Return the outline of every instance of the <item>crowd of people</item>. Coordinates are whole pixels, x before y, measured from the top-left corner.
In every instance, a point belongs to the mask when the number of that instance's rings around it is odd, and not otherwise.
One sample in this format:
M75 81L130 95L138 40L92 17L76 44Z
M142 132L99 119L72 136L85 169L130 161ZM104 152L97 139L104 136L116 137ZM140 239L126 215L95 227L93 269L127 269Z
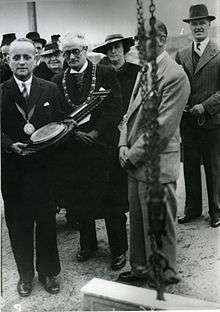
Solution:
M17 289L20 296L26 297L31 294L35 268L39 279L48 293L55 294L61 290L56 277L61 271L56 235L56 214L59 208L66 208L66 218L72 229L78 229L80 234L79 249L75 260L82 262L93 257L98 245L94 220L104 218L111 255L111 270L120 270L126 265L126 253L130 245L130 270L119 274L118 281L132 284L136 281L152 281L149 258L152 252L149 236L149 208L145 199L149 196L149 186L146 175L146 152L145 137L148 133L143 128L141 66L126 61L126 55L135 43L134 38L115 34L108 35L103 43L92 51L105 55L97 65L88 59L88 47L85 36L78 32L51 36L51 41L47 42L36 32L30 32L23 38L17 38L14 33L4 34L2 39L0 69L0 88L2 132L2 190L7 228L19 276ZM168 32L165 24L157 19L155 26L156 34L155 56L152 52L150 28L146 28L146 49L148 73L145 81L148 94L147 102L151 102L152 79L151 81L152 61L156 58L159 107L158 112L159 136L162 143L160 150L160 182L166 191L166 235L162 239L162 250L169 262L170 270L166 272L165 285L180 282L176 267L176 221L177 211L176 188L180 165L180 136L182 140L185 184L186 190L185 215L177 220L182 225L202 215L201 164L204 163L208 194L210 222L212 227L220 227L220 50L209 37L209 28L214 17L209 14L206 5L198 4L190 7L189 17L182 21L189 24L193 39L191 46L177 52L175 61L166 51ZM51 122L64 120L98 90L111 90L109 96L82 121L74 129L68 137L59 144L34 153L28 152L27 148L30 137L36 130ZM129 244L126 230L127 212L130 218L130 235Z

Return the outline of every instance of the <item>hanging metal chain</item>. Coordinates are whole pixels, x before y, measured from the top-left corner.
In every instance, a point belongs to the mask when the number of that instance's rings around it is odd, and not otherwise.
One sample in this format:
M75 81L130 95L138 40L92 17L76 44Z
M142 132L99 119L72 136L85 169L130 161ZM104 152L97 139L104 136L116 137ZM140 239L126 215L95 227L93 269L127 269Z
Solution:
M149 212L149 222L150 228L149 233L152 253L149 259L150 265L148 272L153 272L153 284L157 291L157 299L164 300L165 280L164 274L168 269L172 270L169 266L168 260L162 252L162 236L166 234L165 230L166 220L166 194L164 186L159 182L160 174L160 138L158 132L159 125L157 117L158 119L159 100L158 95L156 51L156 19L154 15L156 7L153 0L150 0L149 13L150 11L150 33L146 34L144 14L143 0L137 0L138 43L138 49L140 61L142 68L140 80L141 94L142 99L141 103L143 111L142 116L141 127L144 134L146 170L146 186L149 191L146 204L147 204ZM149 85L147 70L148 72L146 43L150 36L150 47L152 56L151 65L152 69L150 74L151 78L151 87L149 93L148 86Z

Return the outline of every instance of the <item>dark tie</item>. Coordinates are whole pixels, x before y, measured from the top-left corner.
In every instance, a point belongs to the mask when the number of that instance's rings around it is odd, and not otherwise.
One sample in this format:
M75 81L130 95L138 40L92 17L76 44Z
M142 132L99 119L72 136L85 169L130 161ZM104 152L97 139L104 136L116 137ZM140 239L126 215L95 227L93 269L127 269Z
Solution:
M196 44L197 51L198 49L200 52L201 48L200 50L201 44L202 43L198 42Z
M194 47L193 45L192 54L193 68L194 72L195 71L197 64L198 63L200 58L199 54L195 51Z
M29 95L28 94L27 88L25 83L23 81L22 85L23 89L22 91L22 95L25 100L26 103L28 100Z

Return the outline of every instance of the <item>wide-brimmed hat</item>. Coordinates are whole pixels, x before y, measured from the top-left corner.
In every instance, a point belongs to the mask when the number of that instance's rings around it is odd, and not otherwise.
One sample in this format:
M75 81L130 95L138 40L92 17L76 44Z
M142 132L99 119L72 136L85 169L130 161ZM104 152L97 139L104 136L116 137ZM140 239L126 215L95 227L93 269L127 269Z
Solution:
M215 20L216 17L211 15L209 15L207 7L203 4L197 4L199 5L194 5L190 7L189 12L189 18L183 19L184 22L189 23L190 23L190 21L201 19L205 19L204 18L210 21Z
M61 50L59 48L58 44L54 42L50 43L47 43L44 48L44 49L41 54L41 56L44 56L55 53L56 52L61 52Z
M8 34L3 34L2 36L2 40L1 47L5 45L10 45L10 43L16 39L16 37L15 33L6 33Z
M34 42L38 42L42 43L43 47L46 45L46 40L40 37L39 33L37 32L30 32L26 34L26 38L27 38L33 41Z
M106 36L105 41L104 43L97 47L93 49L93 52L101 53L106 54L108 49L110 45L116 42L122 41L124 48L124 52L126 53L129 51L130 47L134 45L135 43L135 41L133 37L124 37L123 35L119 34L114 34Z

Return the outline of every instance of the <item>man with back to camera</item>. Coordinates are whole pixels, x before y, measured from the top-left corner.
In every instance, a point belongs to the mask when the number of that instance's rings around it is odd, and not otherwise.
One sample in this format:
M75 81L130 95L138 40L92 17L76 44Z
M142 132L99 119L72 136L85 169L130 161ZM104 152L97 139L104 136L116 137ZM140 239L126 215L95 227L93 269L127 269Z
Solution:
M11 245L19 275L17 289L20 296L25 297L30 296L32 289L32 284L35 272L34 265L34 241L36 241L36 268L39 280L49 294L55 294L59 292L59 285L56 278L60 271L60 264L56 238L56 206L54 202L51 177L50 162L52 155L49 151L42 151L37 153L29 154L25 151L29 138L35 130L51 122L61 119L63 115L60 109L60 94L55 84L32 76L35 63L35 48L32 42L26 38L20 38L12 42L9 49L8 61L13 74L12 78L0 85L2 94L1 99L1 123L2 133L1 148L2 192L5 210L5 218L9 234ZM36 223L36 236L34 240L34 227Z
M180 282L176 271L176 239L175 220L177 211L176 188L176 183L179 174L180 160L180 146L179 125L183 110L187 102L190 92L189 82L187 76L181 67L175 63L165 50L167 38L167 28L161 21L157 20L155 25L156 33L156 52L158 91L158 98L160 102L158 111L159 135L162 143L160 146L160 181L164 186L167 192L166 211L166 235L162 237L162 251L168 260L169 264L173 271L169 270L165 272L165 283L166 285ZM141 104L141 88L139 82L140 78L139 74L135 85L127 113L126 121L122 127L119 145L119 157L122 167L126 169L128 173L128 192L130 219L130 259L131 271L124 272L120 274L118 280L127 283L135 283L138 281L146 281L150 284L152 276L151 265L149 259L152 254L149 232L150 227L149 222L149 208L146 201L149 194L149 187L146 182L146 157L145 144L143 136L149 134L143 132L143 108ZM150 30L148 25L146 32L147 39L146 43L147 61L149 66L148 70L151 70L152 66L151 62L153 58L152 47L152 43L150 37ZM151 90L151 85L148 79L148 98L150 102Z
M182 118L181 125L181 134L183 147L184 161L184 173L186 194L185 207L185 216L178 219L178 223L182 224L187 223L201 216L202 214L202 195L201 172L201 159L203 162L205 172L208 195L209 213L212 228L220 226L220 49L209 37L209 31L211 23L216 17L209 15L207 7L202 4L190 6L189 14L189 18L182 20L189 24L193 37L193 42L191 46L178 52L176 56L176 61L182 65L189 78L191 86L191 94Z

